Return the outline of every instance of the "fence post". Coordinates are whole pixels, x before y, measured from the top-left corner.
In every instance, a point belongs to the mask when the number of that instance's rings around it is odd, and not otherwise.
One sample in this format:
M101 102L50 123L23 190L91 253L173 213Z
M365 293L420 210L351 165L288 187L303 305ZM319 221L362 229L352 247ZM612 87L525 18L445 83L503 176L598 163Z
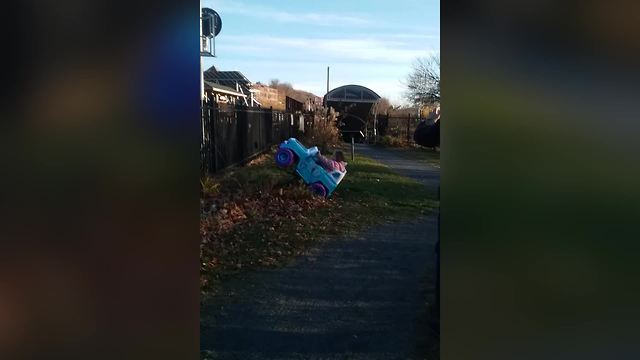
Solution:
M247 156L248 127L248 123L247 112L241 104L236 107L237 118L236 127L237 134L237 138L236 151L238 151L238 157L233 162L242 162Z
M377 142L377 125L378 127L377 118L377 111L374 115L373 133L373 144L376 144Z
M289 138L294 137L295 135L294 116L294 114L290 112L288 121L289 125Z
M352 134L351 141L351 160L354 161L355 155L355 150L354 137Z
M273 145L274 141L273 130L273 115L272 108L271 106L266 114L267 133L268 135L267 134L268 141L267 139L268 146L269 146Z
M209 168L208 170L209 163L208 150L206 139L207 132L208 130L206 126L206 122L204 108L202 100L200 103L200 108L201 114L200 112L201 121L200 125L201 129L200 149L201 169L202 175L209 175Z
M213 106L203 101L200 103L201 107L201 132L202 130L201 139L201 158L203 175L207 176L214 174L218 170L217 161L216 125L217 123L213 115Z
M220 117L215 115L219 113L217 113L212 106L207 108L208 113L208 117L211 128L211 132L210 139L213 150L212 152L213 160L213 172L216 173L218 169L217 152L217 144L216 140L218 119Z
M411 115L409 112L407 120L407 142L410 142L411 137L410 136L410 125Z

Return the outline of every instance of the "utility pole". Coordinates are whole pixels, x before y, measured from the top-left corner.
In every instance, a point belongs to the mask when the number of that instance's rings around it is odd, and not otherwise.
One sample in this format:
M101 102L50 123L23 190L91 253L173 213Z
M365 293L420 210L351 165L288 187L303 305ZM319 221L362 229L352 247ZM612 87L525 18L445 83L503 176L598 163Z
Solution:
M329 89L329 66L327 66L327 91L325 97L325 102L326 112L325 116L327 116L328 118L329 112L329 107L328 103L329 99L328 97Z
M330 69L328 65L327 70L327 95L329 92L329 88L330 90L329 83L329 77Z

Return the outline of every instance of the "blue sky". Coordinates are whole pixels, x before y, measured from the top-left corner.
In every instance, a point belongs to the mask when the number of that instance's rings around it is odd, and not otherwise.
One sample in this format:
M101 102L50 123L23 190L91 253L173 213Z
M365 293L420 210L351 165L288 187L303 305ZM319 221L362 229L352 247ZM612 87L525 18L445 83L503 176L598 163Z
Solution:
M440 43L440 0L363 0L359 1L337 0L312 1L276 0L263 1L251 0L202 0L202 6L212 8L220 14L223 26L221 32L216 39L216 58L203 58L205 69L213 65L222 70L239 70L252 81L265 83L274 78L291 83L295 88L312 92L321 97L326 91L326 67L330 66L330 88L348 84L357 84L366 86L395 103L401 104L404 90L403 82L410 70L412 62L417 58L439 51Z

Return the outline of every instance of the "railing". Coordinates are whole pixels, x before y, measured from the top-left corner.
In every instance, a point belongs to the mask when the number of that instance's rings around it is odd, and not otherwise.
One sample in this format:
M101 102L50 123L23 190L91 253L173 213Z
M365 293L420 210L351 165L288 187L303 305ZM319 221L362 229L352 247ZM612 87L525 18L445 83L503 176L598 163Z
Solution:
M214 104L201 106L201 125L202 129L201 150L201 174L210 175L230 166L244 164L256 156L268 150L271 146L279 143L291 137L298 137L302 135L301 130L310 125L308 121L309 115L301 119L299 114L284 113L267 109L239 106L219 106ZM301 124L303 120L305 124Z
M415 115L399 116L378 115L377 122L377 134L379 137L390 136L405 140L408 142L413 142L413 135L420 121Z

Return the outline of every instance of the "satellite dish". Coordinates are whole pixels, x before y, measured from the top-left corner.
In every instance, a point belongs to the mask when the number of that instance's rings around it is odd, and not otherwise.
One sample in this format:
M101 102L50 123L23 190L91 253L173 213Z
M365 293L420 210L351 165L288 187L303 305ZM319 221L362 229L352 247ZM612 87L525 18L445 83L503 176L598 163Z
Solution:
M222 22L220 17L218 13L214 10L210 8L202 8L202 26L203 36L210 38L217 36L220 32L222 27Z

